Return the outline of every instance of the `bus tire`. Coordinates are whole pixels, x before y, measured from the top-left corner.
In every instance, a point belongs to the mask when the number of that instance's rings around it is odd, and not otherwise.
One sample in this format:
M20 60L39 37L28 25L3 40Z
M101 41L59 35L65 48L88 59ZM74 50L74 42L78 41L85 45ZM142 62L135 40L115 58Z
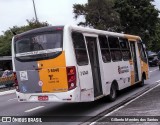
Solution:
M113 102L114 101L116 100L117 94L117 89L116 84L112 83L110 90L110 94L108 95L109 101Z

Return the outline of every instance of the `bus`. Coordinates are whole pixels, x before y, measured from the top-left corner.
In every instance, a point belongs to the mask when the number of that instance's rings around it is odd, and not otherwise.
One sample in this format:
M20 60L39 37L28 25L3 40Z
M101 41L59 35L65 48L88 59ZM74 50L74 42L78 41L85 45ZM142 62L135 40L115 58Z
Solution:
M12 40L12 60L15 79L16 91L17 97L20 102L88 102L96 100L105 96L108 96L111 101L115 100L117 96L117 91L118 91L135 84L144 85L144 80L149 79L149 69L145 46L139 36L130 35L88 28L70 25L66 25L64 26L52 26L34 29L14 36Z

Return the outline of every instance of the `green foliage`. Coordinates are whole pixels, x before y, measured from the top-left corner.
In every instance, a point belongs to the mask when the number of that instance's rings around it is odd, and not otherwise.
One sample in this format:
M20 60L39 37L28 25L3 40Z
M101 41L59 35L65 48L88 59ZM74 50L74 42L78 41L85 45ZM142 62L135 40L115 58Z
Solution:
M73 7L75 16L75 20L76 19L81 16L84 16L85 20L85 22L80 22L78 25L90 26L97 29L108 30L119 32L123 32L129 34L137 35L141 37L149 49L156 51L160 50L160 22L158 17L159 13L159 10L155 9L154 5L151 3L155 0L88 0L88 4L75 4Z
M112 31L116 30L119 25L120 25L119 14L113 9L114 5L114 0L89 0L87 4L74 4L73 9L74 9L73 11L75 15L75 19L76 19L81 16L84 16L85 18L85 22L81 22L77 25L89 26L93 27L97 29L108 30L112 30Z
M26 26L22 26L18 27L19 26L13 26L10 31L10 29L8 29L8 30L4 32L4 34L0 36L0 56L10 56L11 54L11 43L13 35L11 32L11 30L14 32L16 32L18 34L32 29L42 27L50 25L46 22L37 22L37 21L33 19L31 20L27 20L27 24L28 23Z
M155 30L155 34L150 37L149 46L148 44L148 49L152 50L152 51L156 52L160 51L160 17L158 23L156 23L156 26L154 30Z
M151 40L152 39L151 37L155 35L155 29L158 22L158 17L159 11L155 9L154 5L150 2L153 2L153 0L115 0L115 10L120 14L121 26L122 26L121 28L125 33L134 34L141 36L146 42Z

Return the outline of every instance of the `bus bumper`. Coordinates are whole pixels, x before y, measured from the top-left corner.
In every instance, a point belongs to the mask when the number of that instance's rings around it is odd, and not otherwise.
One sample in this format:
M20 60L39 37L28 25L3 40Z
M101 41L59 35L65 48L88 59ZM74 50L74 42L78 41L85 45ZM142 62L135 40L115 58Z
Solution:
M74 89L66 92L54 93L21 93L16 91L16 94L19 102L80 102L80 92L78 88L76 88ZM45 97L44 96L48 98L47 100L39 100L40 95L41 97Z

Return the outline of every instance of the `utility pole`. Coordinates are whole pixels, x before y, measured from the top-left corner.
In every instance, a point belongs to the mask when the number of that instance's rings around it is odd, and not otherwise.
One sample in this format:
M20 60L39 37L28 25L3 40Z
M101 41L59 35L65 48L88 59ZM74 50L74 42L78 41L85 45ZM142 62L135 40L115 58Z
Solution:
M35 15L36 22L38 22L38 20L36 10L35 4L34 0L32 0L33 2L34 11Z

